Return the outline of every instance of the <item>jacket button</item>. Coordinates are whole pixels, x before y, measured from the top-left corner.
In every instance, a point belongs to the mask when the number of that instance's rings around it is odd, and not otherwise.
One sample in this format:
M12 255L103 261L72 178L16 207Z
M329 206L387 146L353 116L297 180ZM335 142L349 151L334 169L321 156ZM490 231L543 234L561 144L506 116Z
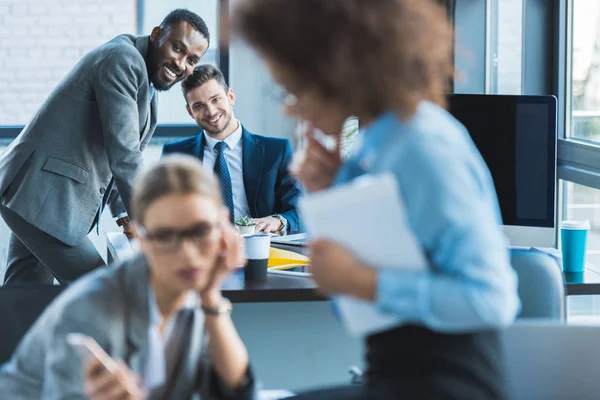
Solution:
M105 188L100 188L100 194L104 194L105 192Z

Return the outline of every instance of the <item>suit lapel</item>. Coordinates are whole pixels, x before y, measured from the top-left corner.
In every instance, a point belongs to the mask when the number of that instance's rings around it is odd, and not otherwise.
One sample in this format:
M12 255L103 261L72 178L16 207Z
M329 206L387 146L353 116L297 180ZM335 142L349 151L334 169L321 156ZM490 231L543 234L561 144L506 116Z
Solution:
M149 271L148 266L144 256L140 254L129 260L132 264L125 273L124 282L124 288L128 302L127 305L127 340L130 351L127 357L129 364L134 372L139 373L144 372L148 354L148 340L149 310L148 293Z
M150 110L147 116L143 131L142 131L140 136L141 148L145 148L144 142L150 140L151 135L149 133L153 132L156 126L157 122L157 107L158 97L156 92L150 101ZM149 41L149 36L138 36L134 38L134 44L136 48L145 60L146 61L148 51ZM149 79L147 84L150 85Z
M157 107L158 97L157 93L155 93L150 103L150 109L147 115L145 126L142 132L140 140L141 143L144 143L150 140L152 135L149 135L149 133L154 131L157 123ZM145 148L145 144L140 147Z
M138 36L132 37L136 48L142 56L146 62L148 50L150 37L149 35L145 35L143 36Z
M264 153L263 145L249 132L242 126L242 152L243 178L250 214L256 217L256 206L258 190L262 174Z
M204 150L206 143L206 141L203 130L198 136L197 144L196 149L196 155L199 159L202 163L203 162Z
M204 315L199 309L194 311L194 319L190 335L189 346L181 362L181 368L180 372L176 378L172 383L171 388L167 389L169 394L169 398L178 399L190 398L190 392L194 387L200 371L200 366L202 347L204 334Z

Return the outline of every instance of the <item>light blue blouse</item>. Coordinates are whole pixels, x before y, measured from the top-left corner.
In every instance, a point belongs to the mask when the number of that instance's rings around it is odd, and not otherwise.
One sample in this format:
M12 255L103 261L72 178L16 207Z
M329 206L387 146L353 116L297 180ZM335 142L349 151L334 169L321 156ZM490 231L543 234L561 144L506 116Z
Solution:
M386 113L368 126L353 154L345 161L336 178L336 184L343 183L361 175L390 171L397 179L411 227L430 260L430 270L424 271L380 270L377 280L377 305L382 310L396 314L407 324L419 324L441 332L464 332L506 326L512 322L521 308L517 292L517 277L510 263L508 244L501 230L501 217L492 178L482 158L472 142L466 129L445 110L429 102L422 102L415 116L405 122L392 113Z

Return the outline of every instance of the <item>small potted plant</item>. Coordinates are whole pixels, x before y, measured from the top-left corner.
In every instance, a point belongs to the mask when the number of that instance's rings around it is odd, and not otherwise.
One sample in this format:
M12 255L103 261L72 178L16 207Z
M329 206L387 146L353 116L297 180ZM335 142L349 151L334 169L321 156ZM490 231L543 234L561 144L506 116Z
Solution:
M241 235L250 234L254 234L256 225L254 221L250 217L246 216L243 216L238 218L234 221Z

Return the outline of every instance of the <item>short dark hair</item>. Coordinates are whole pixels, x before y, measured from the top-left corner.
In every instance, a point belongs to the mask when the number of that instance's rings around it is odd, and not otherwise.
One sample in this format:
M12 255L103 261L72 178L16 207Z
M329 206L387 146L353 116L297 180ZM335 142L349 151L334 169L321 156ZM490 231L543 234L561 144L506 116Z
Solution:
M182 22L186 22L191 25L194 29L204 36L210 45L210 36L208 28L204 20L199 16L193 12L186 9L175 9L168 14L163 20L159 26L163 32L174 25L178 24Z
M185 97L190 90L200 87L210 80L216 80L224 89L227 93L228 87L223 74L220 69L212 65L208 64L204 64L196 67L191 75L184 80L181 85Z

